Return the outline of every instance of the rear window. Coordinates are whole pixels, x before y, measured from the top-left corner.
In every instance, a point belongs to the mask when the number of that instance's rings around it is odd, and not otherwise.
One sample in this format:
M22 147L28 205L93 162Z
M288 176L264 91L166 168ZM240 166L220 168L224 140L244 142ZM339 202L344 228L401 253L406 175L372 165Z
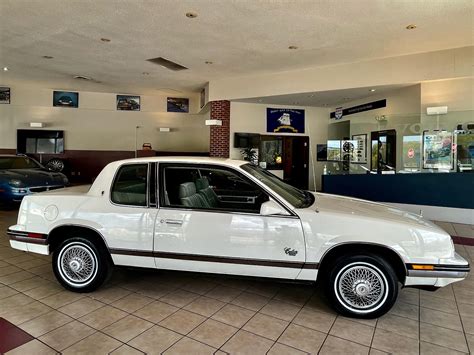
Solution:
M112 202L122 205L141 206L147 206L147 194L148 164L134 164L132 165L126 165L121 167L118 172L114 181L111 193L111 198Z

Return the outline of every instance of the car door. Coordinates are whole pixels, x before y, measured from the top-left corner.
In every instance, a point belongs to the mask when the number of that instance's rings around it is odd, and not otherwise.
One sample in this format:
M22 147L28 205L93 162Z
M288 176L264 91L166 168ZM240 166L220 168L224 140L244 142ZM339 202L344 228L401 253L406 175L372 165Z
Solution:
M153 255L153 233L155 221L157 215L155 185L156 163L134 163L121 165L116 172L110 191L110 197L106 209L101 209L99 220L103 228L102 232L105 237L115 264L148 267L155 267Z
M154 248L156 266L159 268L206 272L295 279L305 262L305 250L302 228L299 218L288 211L285 215L260 215L260 206L272 197L260 187L235 169L217 165L210 165L167 163L159 163L160 206L156 222Z

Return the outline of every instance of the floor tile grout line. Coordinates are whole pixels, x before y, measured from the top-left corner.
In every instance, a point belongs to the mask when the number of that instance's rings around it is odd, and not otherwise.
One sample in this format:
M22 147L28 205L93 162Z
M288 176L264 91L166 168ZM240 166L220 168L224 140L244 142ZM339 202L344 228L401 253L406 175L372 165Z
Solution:
M468 353L471 353L471 350L474 350L474 349L470 349L469 342L467 338L462 317L460 313L458 304L455 290L453 287L453 292L456 306L458 313L459 318L461 323L462 329L462 331L466 345L467 349L468 349Z

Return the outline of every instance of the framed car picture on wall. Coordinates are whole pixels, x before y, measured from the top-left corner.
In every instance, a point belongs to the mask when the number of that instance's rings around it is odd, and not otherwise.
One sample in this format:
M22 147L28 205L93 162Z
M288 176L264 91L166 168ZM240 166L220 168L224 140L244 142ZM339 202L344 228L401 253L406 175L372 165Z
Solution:
M189 113L189 99L187 98L178 98L168 97L167 100L167 112L174 112Z
M10 88L8 87L0 87L0 104L10 104Z
M117 95L116 104L116 110L133 111L140 111L140 96L122 95Z
M53 91L53 107L57 107L78 108L79 97L79 93L75 92L57 91Z

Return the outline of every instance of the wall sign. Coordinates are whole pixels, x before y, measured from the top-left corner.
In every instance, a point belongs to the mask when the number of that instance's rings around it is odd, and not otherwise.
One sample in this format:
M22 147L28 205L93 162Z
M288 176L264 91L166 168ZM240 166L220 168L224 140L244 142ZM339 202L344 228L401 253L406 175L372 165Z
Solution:
M280 133L304 133L305 123L305 111L302 109L287 109L271 108L267 108L267 132Z
M336 107L335 114L335 119L337 120L342 119L343 115L343 108L341 107L337 108Z
M423 168L428 169L444 169L449 170L453 169L453 151L452 153L453 136L451 132L443 131L434 131L431 133L428 131L423 131Z
M336 109L336 111L335 112L331 112L330 117L331 118L339 119L345 116L357 113L381 108L386 107L386 99L382 99L384 100L380 100L360 105L359 105L344 109L340 108ZM342 113L338 112L342 109ZM337 117L340 115L340 118Z
M10 88L8 87L0 87L0 104L10 104Z

